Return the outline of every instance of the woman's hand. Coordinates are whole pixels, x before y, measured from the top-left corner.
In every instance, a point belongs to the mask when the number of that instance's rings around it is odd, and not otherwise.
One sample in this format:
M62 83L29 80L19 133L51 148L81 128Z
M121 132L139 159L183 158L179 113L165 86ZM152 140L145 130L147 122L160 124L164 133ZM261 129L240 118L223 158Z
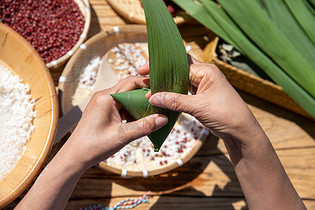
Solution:
M194 116L215 135L223 139L229 154L248 204L249 209L306 209L295 190L285 172L269 140L253 115L245 103L229 83L223 74L215 65L202 63L190 57L190 72L189 76L190 84L190 92L196 95L184 95L165 92L161 93L157 93L152 96L148 93L149 102L153 105L175 111L184 112L188 113ZM149 74L149 65L147 64L137 71L142 75Z
M154 94L148 101L153 105L169 109L174 111L185 112L194 116L215 135L229 142L230 138L244 139L244 140L255 137L258 133L263 133L258 123L245 103L234 89L228 82L223 74L215 65L202 63L190 57L190 72L189 76L190 84L190 92L196 95L184 95L166 92ZM149 73L149 65L148 63L138 70L140 74L144 75ZM243 143L251 143L246 141Z
M115 153L125 145L136 139L147 135L153 132L167 124L168 120L164 115L156 114L146 117L137 121L122 124L121 107L110 95L116 93L129 91L138 88L149 87L149 79L140 77L131 76L121 81L112 88L101 91L94 94L82 116L80 121L72 135L68 141L72 146L72 148L76 154L82 155L80 160L84 162L88 167L96 164L106 159Z

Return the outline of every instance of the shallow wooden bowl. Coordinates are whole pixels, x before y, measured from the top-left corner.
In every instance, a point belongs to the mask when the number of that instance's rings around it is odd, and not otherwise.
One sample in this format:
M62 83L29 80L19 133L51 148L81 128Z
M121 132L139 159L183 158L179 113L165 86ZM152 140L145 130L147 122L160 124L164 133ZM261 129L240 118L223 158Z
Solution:
M78 41L74 47L67 53L58 59L47 64L47 67L52 70L59 67L67 62L68 60L74 53L85 40L87 36L90 27L91 19L91 14L89 2L88 0L74 0L74 2L78 4L80 10L84 17L85 21L84 28L79 40Z
M6 63L22 80L30 86L32 98L35 99L36 118L34 121L34 125L35 129L30 139L27 144L26 149L14 169L0 181L0 209L7 205L20 195L34 180L38 174L48 155L52 145L55 132L57 126L58 114L58 107L57 98L53 81L49 72L44 62L36 51L24 38L8 27L0 23L0 59Z
M83 44L85 46L78 50L68 62L62 75L59 82L59 87L61 98L62 112L64 114L70 111L76 104L78 100L73 98L74 95L78 86L80 75L84 68L95 57L103 57L107 52L120 43L147 43L147 34L146 27L141 25L127 25L129 26L115 27L114 30L106 32L102 32L96 35ZM123 176L136 176L140 177L145 176L151 176L163 173L174 169L180 166L189 160L195 155L202 145L205 138L208 134L207 130L204 129L201 133L199 137L194 143L190 152L183 156L178 160L156 169L143 171L135 170L129 170L127 171L120 168L116 168L108 165L104 162L100 162L99 166L104 169L113 173L119 174ZM85 95L81 95L81 100L87 96Z

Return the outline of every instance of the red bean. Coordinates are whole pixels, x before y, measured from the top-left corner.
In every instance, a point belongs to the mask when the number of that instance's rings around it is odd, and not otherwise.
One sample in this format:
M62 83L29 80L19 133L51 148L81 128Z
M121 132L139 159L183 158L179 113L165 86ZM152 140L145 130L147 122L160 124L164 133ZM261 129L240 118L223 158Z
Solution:
M4 23L20 34L33 45L33 46L39 53L45 62L48 63L59 58L68 52L77 43L80 38L80 34L83 32L85 20L77 4L72 0L43 0L39 1L35 0L0 0L0 22Z

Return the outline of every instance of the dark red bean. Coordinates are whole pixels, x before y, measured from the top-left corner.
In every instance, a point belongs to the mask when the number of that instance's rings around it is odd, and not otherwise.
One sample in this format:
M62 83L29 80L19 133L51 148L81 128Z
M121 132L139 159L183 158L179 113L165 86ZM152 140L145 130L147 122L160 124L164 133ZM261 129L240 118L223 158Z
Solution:
M40 1L34 0L0 0L0 22L1 22L9 26L23 36L25 39L29 41L42 57L45 62L48 63L59 58L68 52L77 42L80 38L80 34L83 32L84 24L84 18L77 5L73 0L44 0Z

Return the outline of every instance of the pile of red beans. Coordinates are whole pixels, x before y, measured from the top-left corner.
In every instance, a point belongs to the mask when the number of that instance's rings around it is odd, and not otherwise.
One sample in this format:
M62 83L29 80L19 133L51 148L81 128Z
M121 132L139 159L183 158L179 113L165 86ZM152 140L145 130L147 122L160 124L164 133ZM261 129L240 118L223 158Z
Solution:
M48 63L61 57L71 50L78 41L83 31L85 20L77 4L72 0L0 0L0 22L1 22L9 26L21 35L32 44L32 45L39 53L45 62Z

